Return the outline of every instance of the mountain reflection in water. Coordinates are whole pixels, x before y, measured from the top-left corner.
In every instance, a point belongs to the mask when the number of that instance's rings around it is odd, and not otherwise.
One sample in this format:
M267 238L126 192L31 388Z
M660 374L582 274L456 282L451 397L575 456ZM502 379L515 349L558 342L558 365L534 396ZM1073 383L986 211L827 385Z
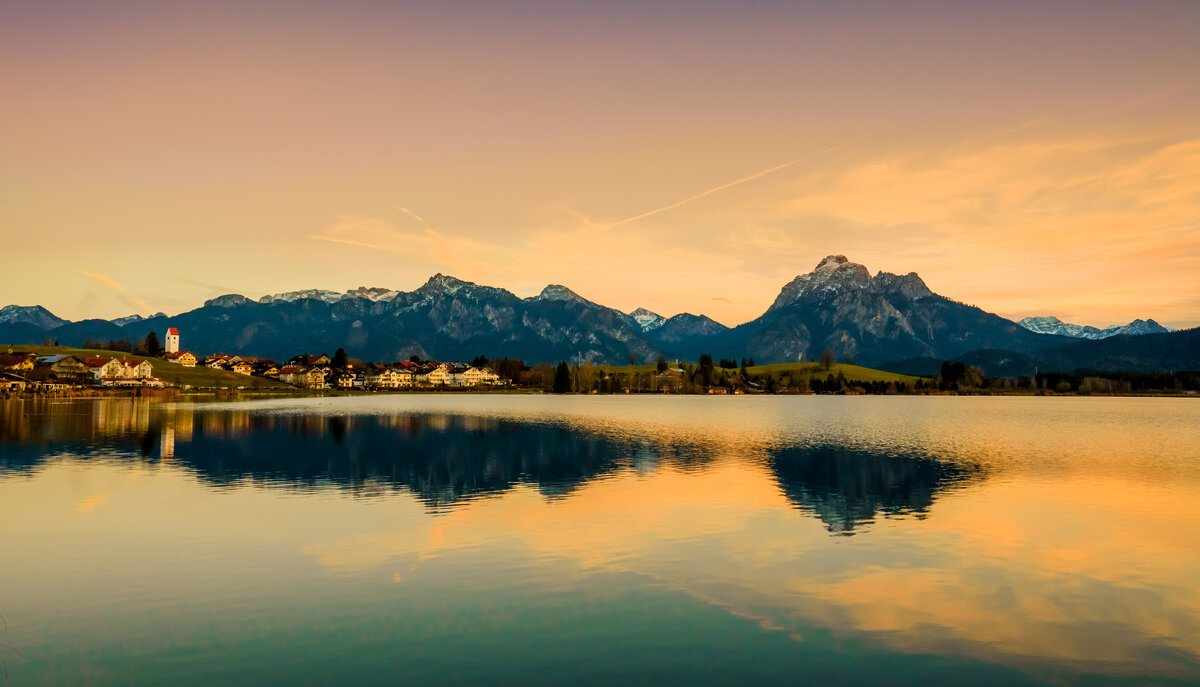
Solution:
M842 684L1200 684L1200 406L1185 399L870 397L556 397L416 394L198 404L129 400L0 402L0 522L6 522L0 605L9 627L0 640L30 658L6 654L16 684L230 684L254 676L264 683L438 684L787 684L801 679Z
M702 470L711 458L704 443L677 436L662 437L620 425L597 430L562 421L419 412L355 415L260 412L234 405L196 409L186 404L163 404L135 399L55 404L21 412L20 403L6 407L0 437L0 471L28 471L62 452L107 459L170 462L193 473L203 483L221 489L247 482L300 490L332 486L357 496L377 496L388 491L408 491L432 510L447 509L472 498L503 493L520 484L530 485L547 498L564 497L583 484L625 468L659 465ZM767 444L747 446L747 456L770 467L782 492L800 510L818 517L833 534L853 534L856 528L880 516L923 515L941 491L983 476L982 468L919 456L888 455L830 445L796 446Z
M904 457L872 453L843 447L818 445L810 447L793 447L779 450L771 455L770 464L784 494L800 510L811 513L823 521L831 533L851 535L857 526L874 520L877 515L922 517L931 506L939 493L983 477L983 468L974 465L940 461L924 457Z

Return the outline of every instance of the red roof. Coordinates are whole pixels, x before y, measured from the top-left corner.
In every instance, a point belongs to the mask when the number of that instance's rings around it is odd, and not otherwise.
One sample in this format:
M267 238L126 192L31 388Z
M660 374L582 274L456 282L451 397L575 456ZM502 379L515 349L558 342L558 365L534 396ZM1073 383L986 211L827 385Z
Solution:
M167 330L168 335L178 335L178 331L176 327L172 327Z

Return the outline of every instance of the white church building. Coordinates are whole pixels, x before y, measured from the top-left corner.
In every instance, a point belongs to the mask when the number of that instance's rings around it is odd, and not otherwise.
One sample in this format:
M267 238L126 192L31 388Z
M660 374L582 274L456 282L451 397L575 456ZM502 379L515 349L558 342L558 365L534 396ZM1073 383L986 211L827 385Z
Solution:
M177 328L172 327L167 330L165 341L165 353L176 353L180 351L180 336Z

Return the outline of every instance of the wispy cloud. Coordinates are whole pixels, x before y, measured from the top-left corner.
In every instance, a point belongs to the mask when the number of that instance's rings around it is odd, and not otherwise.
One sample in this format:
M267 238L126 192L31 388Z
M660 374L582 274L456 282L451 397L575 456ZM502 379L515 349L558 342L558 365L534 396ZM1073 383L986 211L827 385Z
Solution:
M420 223L423 227L428 228L428 224L423 217L414 213L407 208L403 207L399 207L398 210L404 214L414 219Z
M103 274L81 270L78 273L92 279L115 291L120 299L128 305L143 311L149 311L153 310L151 306L141 299L132 294L120 284L113 279Z
M1198 292L1200 265L1200 195L1200 139L1084 137L996 142L984 146L871 160L838 173L809 175L796 180L792 198L782 203L780 225L806 226L805 236L822 250L844 252L873 267L921 271L934 289L1008 316L1053 314L1096 325L1127 322L1134 317L1168 318ZM896 246L906 242L915 251L898 262ZM933 246L943 249L935 254L921 255Z
M436 230L421 216L404 207L396 207L398 211L420 224L420 233L401 230L386 219L361 216L341 216L321 233L310 235L311 239L406 255L419 261L423 259L440 265L455 275L469 279L481 278L485 261L481 258L468 257L466 253L482 255L495 252L495 248L478 242L453 239Z
M373 217L346 215L338 218L320 233L311 235L311 239L401 254L414 252L414 243L420 240L419 235L401 231L387 220Z
M124 290L122 286L114 280L107 276L102 274L85 271L81 271L78 273L93 279L110 288L120 291Z
M207 289L212 292L218 292L224 294L240 292L239 290L231 287L200 281L178 275L174 275L171 277L180 283L200 287Z

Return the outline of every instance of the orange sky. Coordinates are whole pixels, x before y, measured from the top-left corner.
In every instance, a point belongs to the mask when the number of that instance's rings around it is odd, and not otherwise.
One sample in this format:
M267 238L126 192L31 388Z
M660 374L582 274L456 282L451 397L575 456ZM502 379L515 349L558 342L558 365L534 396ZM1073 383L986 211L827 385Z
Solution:
M732 325L760 315L784 283L831 253L843 253L874 270L920 273L934 291L1012 318L1041 313L1100 327L1146 316L1176 327L1200 324L1200 53L1194 45L1200 6L1190 2L756 4L730 3L468 3L428 6L373 2L179 6L134 1L8 5L0 10L0 220L7 260L0 276L0 303L41 304L68 318L185 311L220 293L262 294L303 288L416 287L438 271L532 295L548 283L564 283L586 297L617 308L701 312Z

